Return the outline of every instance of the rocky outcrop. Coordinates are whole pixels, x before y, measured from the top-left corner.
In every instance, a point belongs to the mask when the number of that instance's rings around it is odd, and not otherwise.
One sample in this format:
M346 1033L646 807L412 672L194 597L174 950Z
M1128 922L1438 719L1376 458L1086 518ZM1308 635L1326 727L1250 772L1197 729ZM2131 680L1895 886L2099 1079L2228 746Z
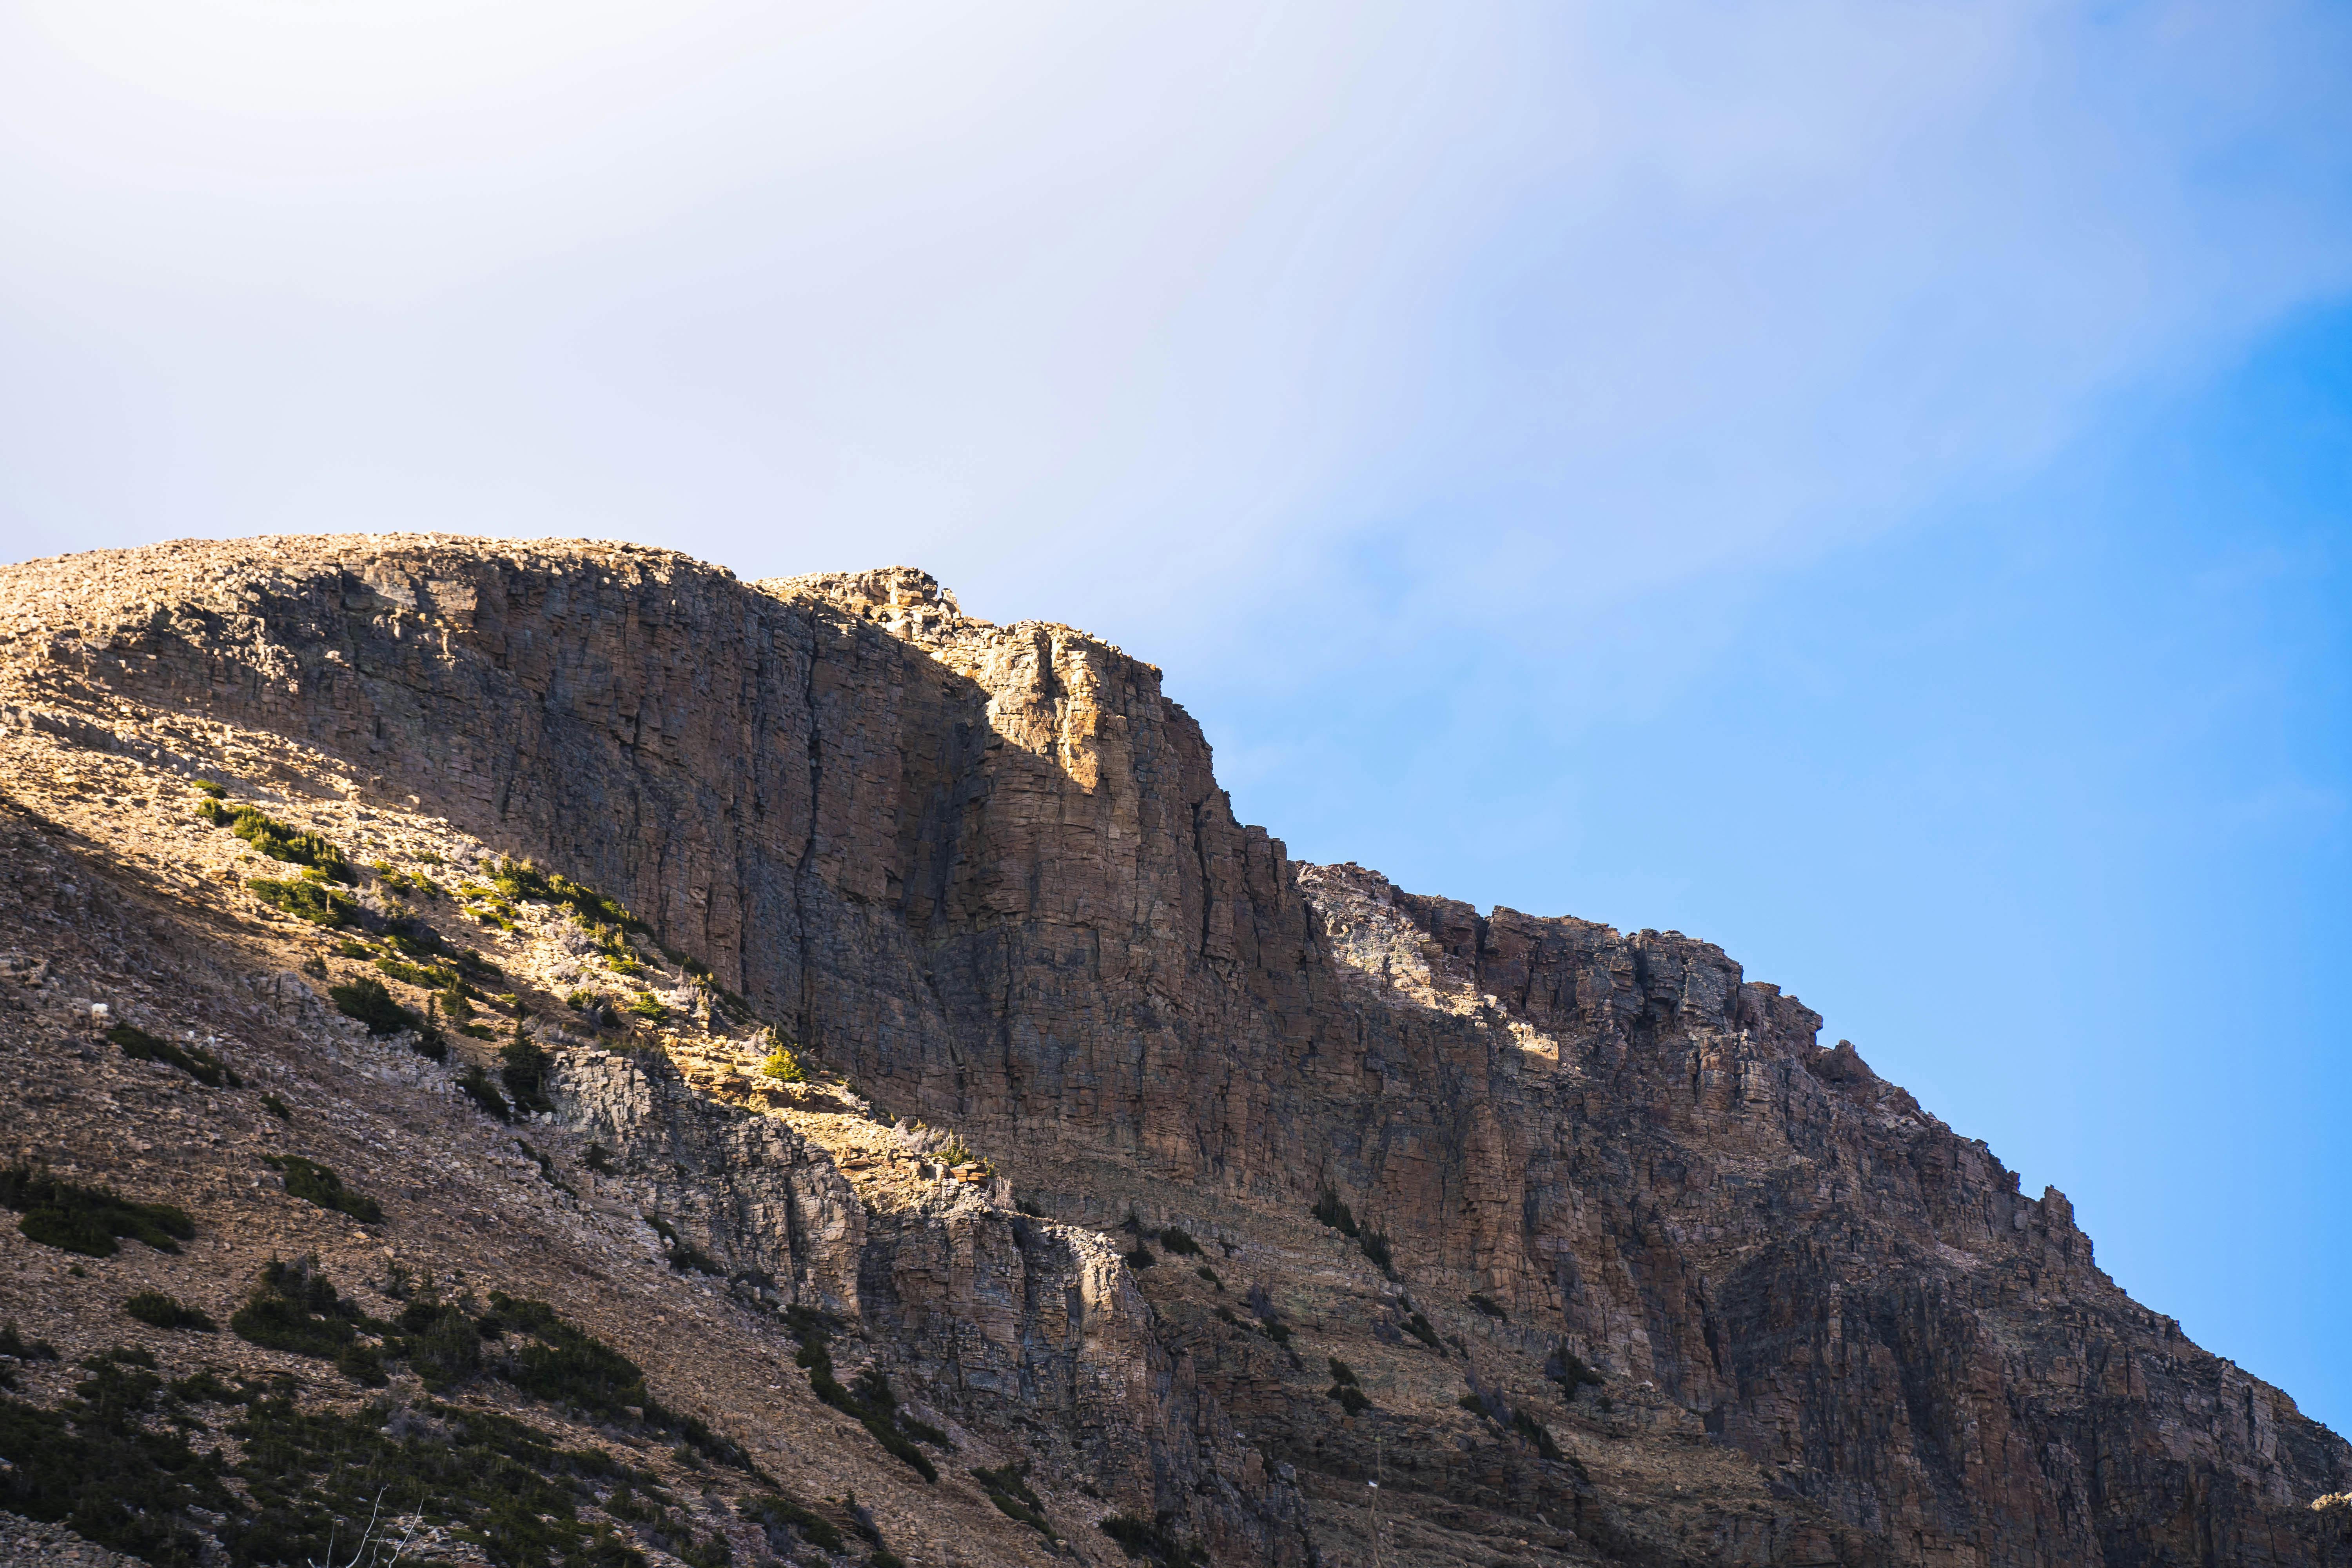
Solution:
M57 716L124 696L201 725L261 728L310 748L370 798L417 801L504 851L530 855L611 890L886 1104L955 1125L1023 1176L1077 1184L1070 1171L1140 1172L1148 1207L1297 1215L1327 1188L1388 1233L1399 1281L1424 1298L1483 1296L1531 1354L1552 1343L1657 1396L1758 1471L1759 1495L1798 1500L1900 1561L1980 1564L2326 1562L2311 1501L2352 1481L2352 1451L2281 1394L2200 1351L2105 1277L2062 1194L2029 1197L1984 1145L1954 1133L1843 1044L1820 1049L1817 1016L1700 941L1409 895L1360 868L1295 865L1278 840L1234 820L1200 733L1150 667L1066 626L973 621L922 574L902 570L748 584L677 556L621 547L398 539L189 543L8 569L13 696ZM675 1202L766 1274L902 1328L938 1382L967 1399L1034 1398L1085 1427L1093 1371L1046 1299L1117 1301L1072 1246L999 1215L895 1220L856 1240L782 1146L696 1131L698 1169L742 1169L741 1188L683 1177ZM1137 1429L1160 1434L1114 1464L1154 1469L1153 1495L1236 1462L1176 1359L1137 1345L1111 1382L1165 1390ZM1752 1561L1798 1561L1827 1535L1757 1526ZM674 1109L653 1108L634 1125L683 1148ZM1428 1507L1452 1507L1460 1488L1438 1479Z
M550 1079L560 1121L604 1151L599 1163L681 1245L728 1271L738 1292L847 1319L861 1349L928 1404L975 1426L1053 1432L1066 1464L1136 1517L1172 1521L1176 1538L1207 1543L1222 1560L1294 1564L1307 1560L1297 1500L1195 1384L1188 1357L1161 1345L1151 1310L1106 1237L998 1206L974 1186L950 1183L937 1198L871 1213L830 1158L783 1121L695 1093L664 1059L575 1049L554 1057Z
M0 1564L7 1568L134 1568L135 1560L90 1543L63 1526L47 1524L0 1511Z

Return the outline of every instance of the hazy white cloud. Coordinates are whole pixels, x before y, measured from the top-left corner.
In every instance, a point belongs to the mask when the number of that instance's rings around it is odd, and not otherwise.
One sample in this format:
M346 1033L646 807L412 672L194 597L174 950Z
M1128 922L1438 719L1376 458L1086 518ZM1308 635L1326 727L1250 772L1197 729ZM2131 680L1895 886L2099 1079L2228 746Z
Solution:
M2317 4L1717 4L1651 6L918 7L149 0L45 0L0 12L0 511L26 552L199 531L418 526L653 538L757 571L913 558L953 577L982 609L1073 617L1145 641L1203 633L1201 605L1164 618L1153 604L1189 588L1245 617L1276 609L1338 651L1372 594L1410 630L1482 622L1500 581L1576 618L1696 574L1804 553L2034 459L2118 385L2197 365L2347 277L2347 23Z

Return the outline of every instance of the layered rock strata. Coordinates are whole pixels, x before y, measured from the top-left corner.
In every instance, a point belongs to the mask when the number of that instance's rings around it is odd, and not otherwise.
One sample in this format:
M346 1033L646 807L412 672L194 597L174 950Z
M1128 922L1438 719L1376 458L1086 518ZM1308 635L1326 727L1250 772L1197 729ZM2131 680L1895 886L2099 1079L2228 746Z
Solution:
M1545 1348L1592 1363L1664 1438L1685 1431L1752 1478L1739 1505L1654 1530L1623 1514L1559 1521L1593 1486L1538 1452L1555 1550L1630 1558L2006 1564L2324 1562L2311 1502L2352 1482L2352 1451L2275 1390L2201 1351L2112 1285L2059 1193L2029 1198L1988 1149L1948 1130L1845 1045L1820 1049L1817 1016L1699 941L1409 895L1356 867L1304 867L1230 812L1199 731L1148 666L1066 626L975 621L922 574L900 570L755 583L656 551L401 537L167 545L8 568L6 666L26 719L64 738L123 700L199 725L264 731L347 769L359 796L439 814L484 842L603 886L893 1110L947 1123L1073 1212L1116 1188L1146 1228L1188 1216L1294 1258L1307 1243L1263 1241L1327 1192L1386 1233L1390 1265L1347 1289L1487 1305L1497 1337L1456 1346L1471 1404L1512 1365L1537 1387ZM764 1269L824 1300L885 1302L911 1326L953 1261L913 1294L781 1174L731 1200ZM1285 1395L1252 1426L1250 1378L1224 1389L1219 1415L1171 1372L1168 1426L1193 1432L1192 1472L1149 1444L1121 1461L1235 1480L1218 1422L1353 1484L1380 1423ZM1027 1283L1038 1247L975 1217L971 1258L992 1258L996 1329L969 1345L988 1383L1061 1384L1069 1336ZM1488 1506L1440 1464L1418 1491L1426 1516ZM1329 1488L1317 1519L1335 1542L1386 1539ZM1092 1279L1077 1254L1039 1258L1041 1279ZM1221 1551L1272 1549L1236 1523Z

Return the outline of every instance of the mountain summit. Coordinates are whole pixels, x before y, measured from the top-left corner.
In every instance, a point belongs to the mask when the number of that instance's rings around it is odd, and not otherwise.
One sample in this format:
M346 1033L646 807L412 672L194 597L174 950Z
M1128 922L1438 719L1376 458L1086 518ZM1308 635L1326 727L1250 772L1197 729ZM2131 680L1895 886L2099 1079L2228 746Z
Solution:
M0 1061L9 1109L0 1234L0 1500L28 1563L77 1536L153 1563L299 1563L389 1518L414 1531L409 1560L484 1563L1937 1564L2352 1564L2352 1446L2115 1287L2059 1192L2028 1196L1984 1144L1949 1130L1799 1004L1702 941L1409 894L1360 866L1308 866L1231 813L1200 731L1148 665L1066 626L981 622L910 568L751 582L674 553L604 543L341 535L170 544L0 568Z

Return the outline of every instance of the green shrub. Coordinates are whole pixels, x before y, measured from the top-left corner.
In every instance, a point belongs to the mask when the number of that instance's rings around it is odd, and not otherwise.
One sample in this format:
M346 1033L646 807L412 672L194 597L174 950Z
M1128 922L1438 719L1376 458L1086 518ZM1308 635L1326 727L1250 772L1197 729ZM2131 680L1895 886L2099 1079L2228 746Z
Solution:
M306 880L289 881L256 877L245 884L255 896L274 908L324 927L340 928L349 923L359 912L358 903L341 891Z
M197 808L197 814L216 826L226 825L235 836L253 846L256 851L277 860L310 867L336 880L348 882L354 879L339 847L324 837L295 828L252 806L227 808L209 799Z
M805 1081L806 1074L795 1053L780 1046L763 1059L761 1065L761 1072L765 1076L782 1083L796 1083Z
M1223 1289L1222 1279L1212 1267L1204 1264L1196 1268L1194 1271L1196 1276L1208 1283L1214 1289L1220 1291Z
M1139 1240L1134 1249L1123 1256L1123 1261L1132 1269L1140 1270L1155 1267L1158 1259Z
M1383 1232L1367 1226L1362 1229L1359 1238L1359 1244L1365 1256L1386 1275L1393 1275L1392 1257L1389 1239Z
M290 1121L290 1110L282 1099L273 1092L264 1092L261 1097L261 1104L266 1111L281 1121Z
M256 1386L231 1394L243 1411L227 1429L244 1456L235 1472L247 1495L220 1531L234 1566L326 1562L331 1534L341 1543L332 1560L340 1564L350 1551L352 1527L379 1507L387 1514L423 1500L428 1515L495 1563L519 1568L644 1568L645 1557L603 1524L590 1525L577 1516L593 1478L645 1482L653 1479L598 1449L561 1449L546 1433L509 1415L479 1408L457 1409L426 1399L411 1407L382 1400L350 1411L298 1405L290 1386Z
M649 992L640 992L625 1005L626 1011L649 1022L657 1024L666 1021L668 1016L668 1009L656 999Z
M230 1319L230 1328L238 1337L260 1346L321 1360L331 1360L357 1339L360 1310L349 1301L340 1298L313 1258L307 1256L290 1262L274 1259L265 1267L252 1294Z
M379 860L371 863L371 869L374 870L383 885L408 897L443 897L443 889L428 877L401 871L386 861Z
M204 1562L201 1541L187 1522L191 1510L201 1509L216 1515L236 1509L238 1501L222 1482L224 1465L218 1456L196 1451L184 1434L157 1418L164 1384L146 1352L119 1348L82 1363L91 1375L55 1411L0 1397L0 1450L11 1462L0 1474L0 1508L24 1517L67 1525L93 1542L171 1568Z
M437 966L422 966L399 959L380 956L373 959L373 966L385 976L430 991L440 991L456 987L458 982L455 972Z
M457 889L460 897L468 900L467 910L481 924L509 931L517 930L514 907L491 889L470 883L461 883Z
M1332 1380L1335 1384L1353 1385L1358 1384L1358 1378L1349 1364L1336 1356L1327 1357Z
M737 1504L738 1514L748 1521L760 1525L766 1533L769 1549L781 1557L789 1554L795 1535L827 1554L839 1554L846 1549L844 1538L835 1524L796 1502L773 1492L747 1497Z
M542 1112L554 1109L544 1089L549 1055L523 1033L519 1024L512 1039L500 1048L501 1079L515 1104L527 1111Z
M406 917L393 922L384 938L397 952L411 959L426 960L445 957L454 959L462 967L479 962L467 951L452 949L432 927L413 917Z
M224 799L228 793L226 786L215 781L205 779L199 779L192 782L192 787L199 793L215 800Z
M550 902L568 909L584 926L611 926L621 931L645 931L650 929L616 900L558 873L541 873L527 861L508 860L502 861L490 874L499 892L509 900Z
M1444 1345L1422 1312L1415 1310L1411 1313L1404 1326L1406 1331L1433 1349L1443 1352Z
M18 1228L29 1240L86 1256L107 1257L118 1251L116 1237L133 1237L163 1253L177 1253L177 1241L194 1238L194 1224L185 1212L172 1205L136 1203L103 1187L87 1187L60 1181L41 1171L22 1164L0 1171L0 1204L24 1215Z
M1339 1404L1349 1415L1355 1415L1370 1407L1371 1402L1358 1385L1351 1384L1337 1384L1327 1391L1328 1396Z
M215 1054L201 1047L183 1047L168 1040L160 1038L127 1023L118 1024L109 1030L106 1037L132 1059L160 1061L173 1068L208 1087L243 1088L242 1079Z
M429 1390L438 1393L464 1383L478 1373L483 1363L482 1338L474 1322L454 1306L436 1306L423 1303L424 1322L411 1329L412 1317L421 1309L414 1307L402 1314L402 1326L411 1331L404 1343L409 1364Z
M338 1350L333 1358L333 1363L338 1371L365 1387L384 1387L389 1381L380 1348L355 1340Z
M814 1311L797 1306L787 1310L786 1322L802 1342L795 1362L808 1372L812 1390L821 1401L854 1417L887 1451L934 1484L937 1479L937 1466L900 1429L895 1400L885 1379L874 1384L861 1374L858 1392L844 1387L835 1375L824 1321Z
M502 1121L510 1120L511 1110L506 1100L483 1069L479 1066L468 1068L457 1081L458 1089L474 1100L480 1110Z
M218 1331L215 1322L201 1310L184 1305L167 1294L156 1291L143 1291L133 1296L125 1302L125 1310L134 1318L160 1329L210 1332Z
M283 1173L286 1192L329 1211L342 1213L367 1225L380 1223L383 1216L380 1203L350 1191L332 1169L303 1157L292 1155L264 1155L263 1163Z
M1002 1513L1031 1527L1050 1542L1055 1534L1044 1512L1041 1501L1025 1481L1026 1463L1009 1463L993 1469L975 1468L969 1472Z
M592 1014L599 1010L604 1005L604 999L601 994L583 987L570 992L565 998L567 1006L583 1014Z
M479 1322L487 1337L515 1337L520 1342L501 1349L499 1370L504 1379L526 1394L610 1420L625 1420L631 1406L652 1413L655 1409L641 1369L628 1358L564 1320L544 1302L492 1292L490 1311Z
M424 1031L425 1021L394 999L381 980L363 974L348 984L331 987L328 996L340 1013L362 1024L371 1036L388 1036L405 1030Z
M0 1326L0 1355L24 1362L58 1360L58 1356L54 1347L44 1340L25 1341L13 1321Z
M1196 1241L1184 1229L1171 1226L1160 1230L1158 1240L1162 1248L1171 1254L1201 1256L1202 1251Z

